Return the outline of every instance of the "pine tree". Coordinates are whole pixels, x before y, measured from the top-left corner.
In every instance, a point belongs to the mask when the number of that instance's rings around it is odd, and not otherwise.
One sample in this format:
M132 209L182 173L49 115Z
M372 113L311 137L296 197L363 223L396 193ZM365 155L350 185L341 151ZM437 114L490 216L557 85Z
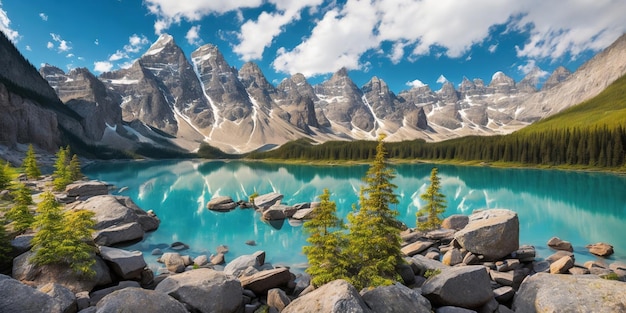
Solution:
M345 246L345 237L342 231L344 228L343 221L336 216L336 205L334 201L330 201L330 194L328 189L324 189L323 193L320 197L320 203L318 207L314 208L312 213L313 218L303 224L304 229L309 235L307 242L311 245L303 247L303 252L307 257L309 265L306 271L312 276L312 282L314 286L319 286L336 279L345 278L346 274L346 263L342 256L342 251Z
M24 184L20 183L16 185L16 188L12 191L12 195L14 199L14 204L12 208L8 211L5 217L9 220L13 221L13 230L20 233L30 228L34 221L34 217L31 213L28 207L29 205L33 204L33 202L30 190L24 185Z
M66 148L60 147L56 155L57 158L54 165L55 169L53 173L53 186L56 191L60 191L64 190L67 185L71 182L71 174L68 167L68 159L69 147Z
M10 254L12 250L7 232L4 223L4 221L0 221L0 268L4 268L6 264L11 262L11 258Z
M40 177L41 175L40 169L39 169L37 164L36 157L33 146L34 145L30 144L25 157L23 161L22 167L24 168L24 171L29 179L36 179Z
M11 178L8 161L5 165L0 164L0 190L1 190L9 186L11 182Z
M35 254L31 260L37 266L49 264L67 264L76 272L88 276L96 274L91 267L96 262L93 258L94 247L92 245L91 233L95 224L92 218L93 212L81 210L68 212L64 214L60 205L50 191L42 194L42 199L37 208L37 214L34 225L38 230L32 241Z
M391 284L399 278L395 268L402 262L400 247L400 224L395 218L399 213L395 210L390 208L390 205L400 203L393 191L397 187L390 182L395 176L393 169L389 168L386 159L386 150L383 143L384 136L379 136L375 158L364 179L365 186L361 188L359 202L360 209L348 215L349 227L347 254L349 262L348 267L348 280L358 289Z
M70 180L73 182L79 180L83 178L83 175L80 169L81 165L77 155L75 154L74 153L69 163L69 168L68 170L70 174Z
M427 218L425 222L417 222L417 228L421 230L431 230L440 228L442 221L441 216L445 211L445 196L440 191L440 180L438 176L438 170L435 166L431 171L430 181L430 185L426 191L420 196L427 204L417 212L417 217L426 216Z

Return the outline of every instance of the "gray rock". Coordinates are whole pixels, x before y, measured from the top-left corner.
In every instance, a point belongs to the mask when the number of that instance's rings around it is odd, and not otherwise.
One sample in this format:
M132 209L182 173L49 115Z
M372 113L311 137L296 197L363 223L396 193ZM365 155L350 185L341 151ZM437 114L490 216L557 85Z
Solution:
M74 197L87 198L95 196L103 195L107 195L109 191L108 187L105 183L97 181L80 181L67 185L65 191L68 197Z
M190 307L192 312L239 312L242 308L242 301L243 293L241 284L234 277L215 270L202 268L178 274L169 276L160 283L154 290L160 292L167 294Z
M68 289L60 285L52 283L47 284L39 287L38 290L45 293L51 297L57 302L57 306L60 312L67 313L72 313L77 312L77 299L74 293Z
M441 271L449 267L442 264L443 263L430 259L429 259L424 256L418 254L408 259L410 264L414 271L416 275L420 275L423 276L428 270L433 271L439 269Z
M267 298L267 302L268 306L276 308L280 313L291 301L291 300L282 289L277 288L273 288L269 290L268 289Z
M512 309L517 312L623 312L626 307L626 295L623 282L601 279L593 275L554 275L539 273L527 278L522 284L514 299Z
M590 274L590 270L581 266L577 266L576 263L572 268L568 269L568 273L574 275L583 275Z
M56 312L60 313L64 311L61 308L61 303L57 301L47 294L38 290L23 284L16 280L8 276L0 274L0 294L2 295L0 298L0 312L18 312L23 313Z
M263 211L262 215L262 219L267 220L280 220L292 217L297 210L292 206L285 205L281 204L276 204Z
M96 262L91 268L97 273L94 277L88 277L74 273L72 269L66 265L58 265L54 264L39 266L37 267L30 263L33 253L29 251L20 255L13 260L13 264L12 277L18 280L32 281L37 286L42 286L48 283L55 283L63 286L69 289L74 293L82 291L90 291L96 286L110 284L112 281L109 269L101 257L94 255Z
M293 215L292 218L298 220L311 219L313 216L314 208L306 208L302 209L298 209Z
M157 248L156 248L152 250L151 255L162 255L163 253L163 251L161 249Z
M435 311L435 313L476 313L476 311L463 308L459 307L451 306L444 306L437 308Z
M372 311L378 313L390 313L395 312L400 313L407 312L422 313L427 313L431 312L431 305L428 300L416 291L398 283L393 285L377 287L372 289L366 290L361 294L362 298Z
M511 257L520 260L520 262L530 262L534 261L536 255L536 251L534 246L526 245L521 245L517 250L511 253Z
M518 269L521 265L521 264L518 259L509 259L505 260L496 262L496 267L498 271L502 272L506 272L512 270Z
M235 203L231 197L225 196L220 196L216 197L213 197L207 204L207 209L217 211L229 211L234 209L237 207L237 203Z
M540 272L548 273L550 268L550 263L547 261L540 261L536 262L533 262L533 271L537 273L542 273Z
M598 256L607 257L613 254L614 252L613 246L609 244L600 242L599 243L591 244L586 246L586 247L589 251L591 253Z
M252 290L255 294L260 295L265 294L269 289L281 287L286 286L291 280L291 274L287 268L275 268L275 269L260 271L250 276L243 276L239 278L242 286L247 289Z
M172 298L161 292L137 288L127 288L113 292L98 302L96 313L125 312L157 312L180 313L188 313L184 305Z
M508 286L513 286L515 279L515 271L513 270L505 272L503 272L491 270L489 273L491 280L501 285Z
M560 238L556 237L552 237L547 243L548 247L549 247L556 250L562 250L566 251L573 252L573 248L570 242L568 241L561 240Z
M574 258L574 254L571 252L562 250L558 250L560 251L557 251L553 254L546 258L545 261L552 263L566 256Z
M140 224L135 222L112 226L99 230L93 233L94 242L99 245L104 246L110 246L115 244L120 243L139 240L143 239L144 231Z
M99 249L103 259L109 263L112 270L124 280L133 279L139 279L143 270L147 265L143 257L143 254L139 251L130 251L102 246Z
M281 194L277 193L273 192L275 193L270 193L262 195L257 196L254 200L254 204L256 208L262 211L262 212L268 209L272 206L280 203L284 196Z
M110 294L118 290L121 290L127 288L141 288L139 283L135 281L120 281L117 285L106 288L101 289L93 292L89 295L90 306L96 306L101 299Z
M172 273L180 273L184 271L186 266L184 261L182 257L181 257L179 253L175 253L169 252L170 253L165 253L160 257L161 262L165 264L166 268Z
M243 255L234 259L225 266L224 271L226 274L231 275L238 277L244 270L250 266L257 268L259 268L264 264L265 258L265 251L258 251L251 255Z
M567 273L569 269L573 267L574 266L574 262L573 258L568 256L565 256L560 259L554 262L550 265L550 273L553 274L560 274Z
M288 305L281 313L296 313L307 312L330 313L367 313L372 312L354 287L344 280L335 280L324 285L319 288L297 298Z
M194 257L193 263L198 266L203 266L209 264L208 259L206 255L201 255L195 258Z
M442 260L441 260L444 265L453 266L459 264L463 262L463 255L461 251L459 249L453 248L446 252L443 256Z
M79 292L75 294L77 306L78 311L81 311L89 307L90 307L90 301L89 292L85 291L83 292Z
M480 258L476 255L470 252L467 252L464 257L462 263L466 265L475 265L480 263L481 262Z
M447 229L460 230L464 228L469 222L469 217L465 215L459 214L455 214L445 218L442 222L442 223L441 227Z
M482 255L488 260L497 260L510 254L519 248L519 222L517 213L509 210L499 209L493 209L475 213L470 216L468 225L463 229L457 232L454 237L459 243L464 248L470 252Z
M510 286L505 286L494 289L493 292L494 296L496 300L500 303L505 303L512 299L515 294L515 290Z
M13 252L17 255L23 254L24 253L30 250L32 246L31 241L34 236L34 234L23 234L25 235L20 235L11 240L11 245L13 248Z
M225 254L229 252L228 246L222 245L221 245L217 247L216 250L217 253L221 253Z
M218 265L226 263L225 262L225 255L222 253L218 253L217 255L211 256L210 263L214 265Z
M433 241L425 240L419 240L401 248L401 252L406 255L408 256L412 256L420 253L424 251L430 247L433 246L434 242Z
M436 230L430 231L425 235L426 238L437 241L449 242L453 239L456 232L455 230L447 229L440 229Z
M474 265L474 266L451 267L444 270L439 274L431 277L426 281L422 287L422 294L434 304L440 306L444 306L449 305L472 309L480 307L490 301L493 297L489 276L486 270L483 266Z

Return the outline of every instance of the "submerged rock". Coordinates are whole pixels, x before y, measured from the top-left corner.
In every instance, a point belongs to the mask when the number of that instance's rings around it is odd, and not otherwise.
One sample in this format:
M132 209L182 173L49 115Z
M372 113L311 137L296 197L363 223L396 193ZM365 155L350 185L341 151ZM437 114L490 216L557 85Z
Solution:
M573 252L573 248L570 242L559 239L561 238L556 237L552 237L547 243L548 247L549 247L556 250L562 250L566 251Z
M234 209L238 206L238 204L234 202L232 198L227 196L219 196L211 199L207 204L207 209L217 211L230 211Z
M591 244L586 246L586 247L589 251L591 253L595 255L603 257L607 257L613 254L614 253L613 246L609 244L600 242L599 243Z

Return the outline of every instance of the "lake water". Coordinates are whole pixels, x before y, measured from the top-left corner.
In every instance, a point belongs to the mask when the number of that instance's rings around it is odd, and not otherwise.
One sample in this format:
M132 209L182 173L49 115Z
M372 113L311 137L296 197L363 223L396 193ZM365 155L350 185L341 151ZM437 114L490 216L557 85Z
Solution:
M266 250L268 262L301 268L307 259L302 253L302 246L307 243L301 227L285 221L282 225L270 225L260 220L260 214L250 209L238 209L225 213L206 210L206 202L214 196L231 196L234 200L247 199L250 194L276 192L284 194L283 203L290 204L315 201L325 187L331 191L331 200L336 202L339 216L345 217L358 201L358 192L368 165L335 166L287 165L237 161L170 160L166 161L141 161L96 163L82 170L89 178L104 181L126 190L112 193L129 196L144 210L154 210L161 220L160 227L139 242L124 248L142 251L151 268L157 269L156 257L151 255L151 250L180 240L191 247L183 253L193 256L215 253L217 245L227 245L231 250L226 256L227 262L240 255ZM548 239L557 236L572 243L575 249L577 264L596 258L583 247L587 244L603 241L613 245L616 252L609 260L626 261L626 177L612 174L522 169L507 169L438 165L442 186L447 202L446 216L453 214L469 214L475 209L505 208L518 212L520 224L520 244L535 245L539 257L547 257L553 252L545 246ZM399 219L412 228L416 225L415 214L423 203L419 196L427 187L432 164L402 164L394 166L397 176L393 182L397 185ZM244 243L253 239L257 245L252 247Z

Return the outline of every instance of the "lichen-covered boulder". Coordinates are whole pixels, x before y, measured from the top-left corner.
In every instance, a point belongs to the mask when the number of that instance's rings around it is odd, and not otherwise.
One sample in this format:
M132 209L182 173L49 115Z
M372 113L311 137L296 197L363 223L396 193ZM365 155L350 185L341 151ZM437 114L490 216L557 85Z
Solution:
M304 295L297 298L284 308L283 313L299 313L306 312L329 313L368 313L372 312L360 296L357 290L345 280L335 280L324 285Z
M626 288L623 282L602 279L594 275L552 275L544 273L539 273L528 277L524 280L515 296L512 309L516 312L615 312L624 312L626 308Z
M475 265L470 266L452 267L444 269L441 273L431 277L422 285L422 294L434 304L440 306L454 306L472 309L478 308L491 300L493 296L489 275L484 266Z
M191 308L193 312L222 312L226 313L233 312L239 312L242 307L243 290L238 280L232 276L210 269L203 268L169 276L156 286L155 291L161 292L170 296L185 304Z
M466 227L456 233L454 237L463 248L477 255L483 255L486 260L497 260L506 256L517 250L519 246L519 221L517 213L509 210L501 209L491 209L472 214L469 218L469 222Z

